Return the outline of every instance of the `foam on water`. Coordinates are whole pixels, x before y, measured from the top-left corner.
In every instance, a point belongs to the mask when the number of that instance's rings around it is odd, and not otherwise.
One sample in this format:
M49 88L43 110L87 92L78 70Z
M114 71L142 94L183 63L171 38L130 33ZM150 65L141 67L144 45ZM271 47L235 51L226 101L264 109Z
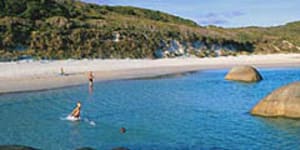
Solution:
M82 119L85 120L83 121L91 125L92 126L96 126L96 123L93 121L86 118Z
M65 117L61 117L60 120L65 120L74 122L74 121L78 122L76 121L82 121L83 119L83 122L87 123L92 126L96 126L96 125L95 121L89 120L88 118L84 118L82 119L81 117L77 118L70 115L69 115Z
M80 121L81 118L80 117L78 118L74 117L70 115L66 116L68 117L63 118L63 120L74 121Z

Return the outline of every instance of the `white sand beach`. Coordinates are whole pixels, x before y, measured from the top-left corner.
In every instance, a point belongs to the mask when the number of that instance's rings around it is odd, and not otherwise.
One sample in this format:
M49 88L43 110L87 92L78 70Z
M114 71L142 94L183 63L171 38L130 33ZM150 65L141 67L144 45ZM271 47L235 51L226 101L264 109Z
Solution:
M88 84L87 75L89 71L93 71L95 76L95 81L113 80L120 79L130 79L134 78L151 77L162 75L178 73L192 71L212 69L225 69L240 65L252 65L258 68L265 67L300 67L300 54L271 54L269 55L253 55L245 56L247 55L232 57L234 56L211 58L184 58L162 59L153 60L147 59L140 59L134 60L130 59L118 60L113 59L105 60L100 59L88 60L87 59L81 60L68 60L46 61L31 61L5 62L0 63L0 71L1 69L0 78L0 93L19 92L50 89L83 84ZM60 75L60 68L62 67L66 75Z

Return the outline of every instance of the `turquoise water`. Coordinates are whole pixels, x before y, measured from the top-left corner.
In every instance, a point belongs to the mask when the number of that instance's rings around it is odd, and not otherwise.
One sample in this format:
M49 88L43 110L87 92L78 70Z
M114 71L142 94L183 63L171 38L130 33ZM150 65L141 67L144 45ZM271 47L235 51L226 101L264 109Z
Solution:
M86 85L54 90L26 93L0 95L0 144L19 144L31 146L43 149L73 149L87 146L99 149L108 149L121 146L136 150L147 149L300 149L300 120L277 118L262 118L249 115L249 110L263 97L276 88L291 82L300 80L300 68L292 69L261 69L262 76L266 79L261 82L253 84L249 84L227 81L223 79L227 71L223 70L202 71L187 75L167 78L112 81L96 83L91 93ZM79 99L82 103L82 120L78 122L72 122L64 119L71 111ZM124 135L119 132L120 127L128 129Z

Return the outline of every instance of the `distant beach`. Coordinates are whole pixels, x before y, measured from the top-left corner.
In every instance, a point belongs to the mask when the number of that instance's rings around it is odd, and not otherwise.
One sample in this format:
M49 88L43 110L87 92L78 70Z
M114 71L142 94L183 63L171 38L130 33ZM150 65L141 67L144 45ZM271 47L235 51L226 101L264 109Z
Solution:
M87 80L88 71L93 71L95 76L95 81L101 81L121 79L129 79L160 76L163 75L180 73L192 71L215 69L225 69L240 65L252 65L259 68L264 67L300 67L300 54L270 54L268 55L247 55L210 58L183 58L161 59L154 60L146 59L124 59L120 60L114 59L106 59L108 60L99 59L87 60L89 59L79 60L60 60L50 61L46 60L38 61L26 60L15 62L4 62L0 63L0 68L1 72L0 77L0 93L19 92L51 89L82 84L88 84L88 78ZM61 75L61 68L63 68L64 75Z

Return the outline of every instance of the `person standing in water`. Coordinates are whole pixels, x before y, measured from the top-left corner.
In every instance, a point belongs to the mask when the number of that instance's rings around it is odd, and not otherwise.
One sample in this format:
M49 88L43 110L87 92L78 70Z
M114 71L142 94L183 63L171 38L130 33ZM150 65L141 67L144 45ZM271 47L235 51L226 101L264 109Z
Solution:
M88 75L88 78L90 87L94 86L93 85L94 76L92 71L90 71Z
M71 114L72 117L79 119L80 118L80 114L81 104L80 102L77 102L77 105L73 110Z

